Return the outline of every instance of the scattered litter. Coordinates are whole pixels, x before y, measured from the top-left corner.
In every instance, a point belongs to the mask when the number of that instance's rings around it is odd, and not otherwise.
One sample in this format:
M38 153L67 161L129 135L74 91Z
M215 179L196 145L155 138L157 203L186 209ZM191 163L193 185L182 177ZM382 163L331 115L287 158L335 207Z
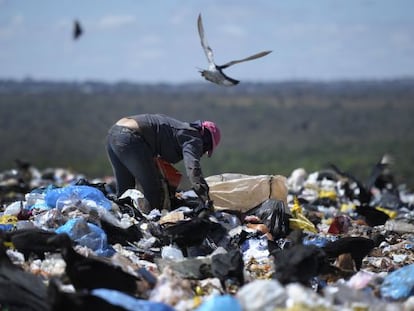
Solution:
M170 206L170 210L148 210L148 202L139 190L129 189L119 198L115 197L111 179L96 179L91 183L81 174L59 168L43 172L32 167L32 179L16 188L19 173L15 171L0 173L0 291L5 279L17 293L27 291L28 299L11 299L1 296L0 306L7 309L20 308L39 310L49 301L51 310L59 310L61 301L80 308L99 306L122 310L197 311L222 310L409 310L413 308L414 278L414 193L404 185L389 184L372 179L366 183L332 165L327 169L309 173L303 168L295 169L289 177L278 175L250 175L229 173L207 177L215 209L203 215L197 212L198 198L192 190L177 193L178 206ZM111 269L123 271L118 275L135 281L123 291L115 272L94 272L93 264L84 265L95 260ZM85 261L76 271L70 255ZM39 285L39 290L26 290L31 281ZM90 279L81 278L83 273L98 274ZM64 234L71 245L61 244ZM379 179L382 173L377 171L374 177ZM106 274L113 279L106 281Z

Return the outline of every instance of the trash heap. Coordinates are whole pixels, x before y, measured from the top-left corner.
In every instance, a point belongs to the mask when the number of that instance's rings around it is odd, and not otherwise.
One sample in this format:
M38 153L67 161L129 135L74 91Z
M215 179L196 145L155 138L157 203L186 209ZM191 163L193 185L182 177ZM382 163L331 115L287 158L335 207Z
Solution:
M86 180L84 176L60 169L41 172L28 165L0 174L0 309L9 310L128 310L198 310L414 310L414 192L396 183L381 161L375 167L369 181L363 183L334 165L319 171L308 173L302 168L294 170L288 178L278 175L263 175L223 174L207 178L214 203L214 210L202 209L193 191L178 192L171 210L154 210L145 214L146 199L138 190L130 189L117 199L113 193L113 182L109 179Z

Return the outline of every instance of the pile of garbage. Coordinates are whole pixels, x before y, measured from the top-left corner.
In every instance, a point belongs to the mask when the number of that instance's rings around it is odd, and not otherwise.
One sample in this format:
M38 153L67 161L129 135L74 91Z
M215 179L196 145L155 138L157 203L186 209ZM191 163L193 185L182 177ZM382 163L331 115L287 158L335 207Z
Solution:
M25 162L18 162L18 168L0 173L0 309L9 310L137 310L181 311L196 310L414 310L414 192L394 180L388 159L384 158L374 165L369 181L363 182L334 165L319 171L308 173L302 168L296 169L287 177L276 175L221 174L207 178L214 207L208 210L201 208L197 196L190 190L177 192L170 210L145 210L146 199L139 190L131 189L118 198L114 194L113 179L86 180L83 175L62 169L49 169L42 172Z

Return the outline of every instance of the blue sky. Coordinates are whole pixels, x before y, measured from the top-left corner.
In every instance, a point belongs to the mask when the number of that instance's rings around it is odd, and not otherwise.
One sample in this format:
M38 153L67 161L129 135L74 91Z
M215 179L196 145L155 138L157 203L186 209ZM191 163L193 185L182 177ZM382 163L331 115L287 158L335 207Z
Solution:
M414 0L247 0L17 0L0 0L0 79L23 79L29 77L34 79L79 81L94 80L109 82L125 81L153 83L163 82L170 83L195 82L203 81L197 69L207 67L207 61L201 47L196 25L198 13L202 13L207 39L214 52L216 64L222 64L232 60L242 58L263 50L273 50L271 54L263 58L235 65L224 71L231 77L244 81L277 81L302 79L327 80L414 77ZM86 33L76 41L72 40L71 33L74 18L80 20Z

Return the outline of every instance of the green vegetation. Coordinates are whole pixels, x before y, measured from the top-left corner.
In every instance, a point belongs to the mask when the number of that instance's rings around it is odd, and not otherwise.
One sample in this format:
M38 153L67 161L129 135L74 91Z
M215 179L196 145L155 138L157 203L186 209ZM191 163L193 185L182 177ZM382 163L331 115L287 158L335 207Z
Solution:
M396 161L395 166L396 177L399 182L414 186L414 121L414 79L389 81L366 81L321 83L305 82L294 82L261 84L245 83L233 88L222 88L208 83L179 85L137 85L129 83L108 84L100 83L58 83L34 81L0 81L0 140L2 144L2 152L0 156L0 170L9 169L15 166L14 159L18 158L29 161L38 168L57 167L71 168L92 178L112 174L105 152L105 138L108 128L122 116L141 113L163 113L183 120L210 119L219 123L223 134L222 143L212 159L202 159L206 175L228 172L238 172L252 174L278 174L289 175L294 168L303 167L309 172L321 169L331 162L365 181L374 163L385 153L391 154Z

